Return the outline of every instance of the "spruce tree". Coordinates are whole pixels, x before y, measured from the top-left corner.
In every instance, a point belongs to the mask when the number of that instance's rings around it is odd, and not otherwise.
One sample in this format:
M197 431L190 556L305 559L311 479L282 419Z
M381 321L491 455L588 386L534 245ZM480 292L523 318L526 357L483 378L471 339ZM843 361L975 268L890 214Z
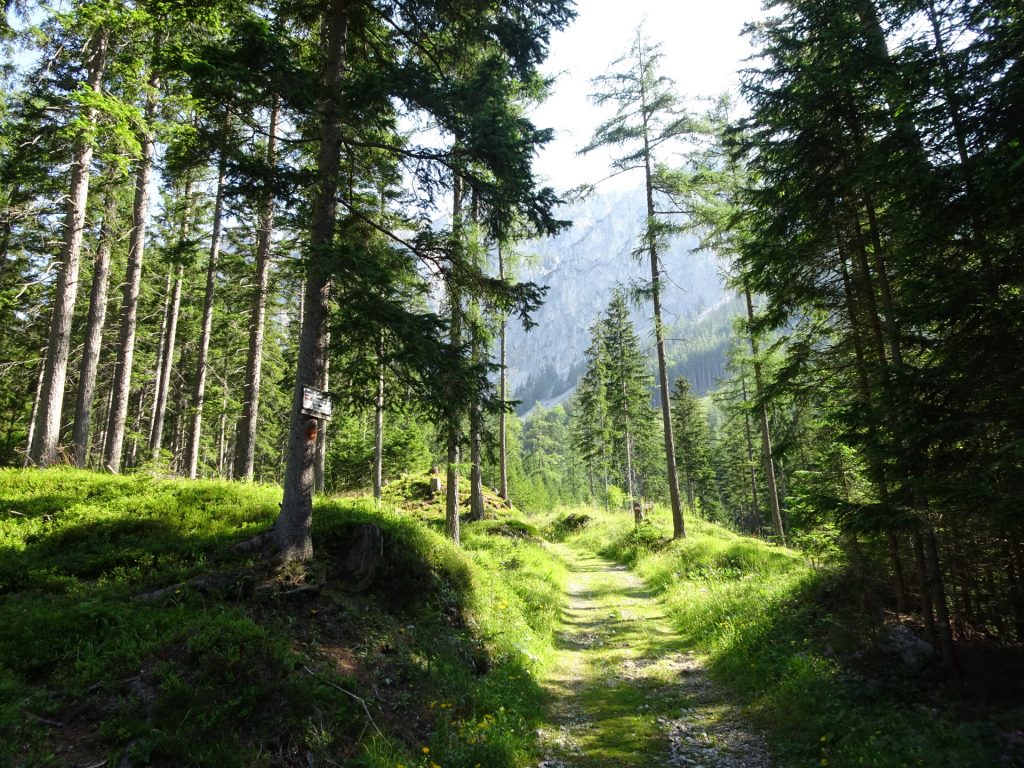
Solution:
M675 437L681 477L691 511L698 499L705 514L712 514L719 506L710 459L711 442L706 413L692 391L689 381L684 376L676 379L674 398Z
M659 255L666 250L668 237L680 230L677 225L659 215L655 202L661 191L658 186L658 150L692 131L692 119L685 109L672 81L658 72L662 56L659 46L653 44L637 29L629 51L612 63L613 71L594 78L595 93L592 98L597 105L609 104L615 108L616 114L599 126L590 142L581 152L586 153L602 147L620 148L622 153L612 161L613 172L617 174L636 169L643 170L646 205L646 217L641 242L634 253L635 258L648 261L650 276L644 291L652 303L664 440L665 462L675 538L685 537L685 527L681 508L674 442L661 296L664 269Z

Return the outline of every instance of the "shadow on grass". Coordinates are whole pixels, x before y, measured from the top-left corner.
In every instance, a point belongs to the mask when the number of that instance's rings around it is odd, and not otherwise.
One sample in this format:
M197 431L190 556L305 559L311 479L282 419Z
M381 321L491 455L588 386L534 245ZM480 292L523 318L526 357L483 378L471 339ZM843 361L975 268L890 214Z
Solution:
M775 591L760 591L757 578L740 581L731 575L709 590L719 589L719 604L710 608L710 615L698 618L701 609L677 597L671 610L674 626L687 643L709 650L707 670L749 706L754 720L769 735L785 764L825 764L838 768L866 765L881 768L910 768L924 764L984 768L999 764L1002 750L998 730L991 722L966 722L949 707L938 667L911 669L881 642L882 615L854 615L825 607L835 590L859 588L838 574L791 571L786 586Z
M493 655L463 615L477 586L470 562L462 553L418 524L350 501L317 504L313 532L317 559L309 568L327 584L321 592L294 598L260 597L227 589L200 594L186 587L151 602L134 602L131 597L211 571L243 568L253 561L229 547L271 523L277 508L270 491L239 486L131 481L60 470L22 474L20 488L6 474L1 495L24 514L0 521L0 637L0 729L11 736L0 740L0 764L100 764L102 758L136 764L247 766L259 763L374 765L368 745L378 741L357 696L380 707L375 713L399 759L379 764L403 762L425 742L448 765L518 766L537 720L541 693L523 655L510 646ZM337 566L356 526L366 521L381 526L385 540L385 564L370 594L352 595ZM501 711L507 722L471 744L457 737L464 722L491 722ZM458 703L444 717L426 710L431 697ZM67 496L48 489L70 483Z

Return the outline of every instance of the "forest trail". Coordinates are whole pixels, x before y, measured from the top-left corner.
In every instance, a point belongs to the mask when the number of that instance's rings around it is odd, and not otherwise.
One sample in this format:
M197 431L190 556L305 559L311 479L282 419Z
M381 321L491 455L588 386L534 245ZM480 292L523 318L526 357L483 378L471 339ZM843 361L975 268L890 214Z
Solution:
M569 567L568 600L556 642L557 656L544 682L552 698L547 720L540 733L544 757L539 768L772 768L763 739L748 728L737 708L727 703L708 680L697 657L675 637L661 603L628 568L563 544L552 544L552 549Z

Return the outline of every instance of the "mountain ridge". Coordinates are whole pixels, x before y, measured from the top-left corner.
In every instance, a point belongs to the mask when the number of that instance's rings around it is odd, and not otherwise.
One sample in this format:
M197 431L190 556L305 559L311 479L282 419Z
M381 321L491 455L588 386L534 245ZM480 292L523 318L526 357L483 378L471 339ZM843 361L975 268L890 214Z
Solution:
M562 401L574 387L584 367L584 353L590 342L589 328L603 312L616 286L644 285L650 279L647 258L636 259L632 255L640 241L645 213L644 192L639 189L602 193L560 208L557 215L572 222L572 226L557 236L525 242L516 250L528 255L518 269L515 278L548 286L545 304L533 315L536 326L529 331L511 324L508 333L508 374L511 392L525 410L538 400L544 403ZM662 256L666 277L662 295L667 331L669 360L685 357L687 340L696 327L716 317L715 309L730 302L718 255L699 250L694 236L676 237ZM653 325L649 300L633 305L631 314L641 338L649 338L653 358ZM724 368L724 345L712 365ZM694 387L703 392L708 386Z

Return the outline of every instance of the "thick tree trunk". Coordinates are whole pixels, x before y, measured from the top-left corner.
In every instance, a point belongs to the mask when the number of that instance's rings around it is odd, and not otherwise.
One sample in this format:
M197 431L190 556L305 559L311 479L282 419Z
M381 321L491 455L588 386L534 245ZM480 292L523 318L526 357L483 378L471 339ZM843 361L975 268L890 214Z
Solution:
M105 192L103 220L94 264L84 347L81 361L72 439L75 466L82 468L87 467L90 444L89 440L92 409L106 313L109 282L110 260L114 238L114 220L117 214L117 193L112 178Z
M755 318L751 293L748 286L744 285L744 289L749 323L749 337L752 355L755 384L755 395L757 399L762 443L762 451L769 504L775 535L782 546L786 545L779 499L767 407L764 401L761 369L758 347L753 328Z
M120 471L134 357L139 297L145 244L150 182L155 148L154 128L157 106L158 77L155 71L150 76L144 114L144 128L139 138L141 150L136 167L135 195L133 206L133 220L123 297L117 361L114 372L112 401L109 416L103 462L107 470L116 473Z
M259 213L259 227L256 258L256 277L250 318L248 351L245 376L242 412L237 432L235 463L235 478L249 482L253 479L262 369L262 362L273 231L274 201L272 185L267 185ZM279 115L279 100L275 98L272 106L268 128L267 165L272 168L276 165L277 127Z
M107 449L107 444L109 419L113 403L113 386L108 389L105 400L102 418L100 421L101 429L99 437L100 455L105 457Z
M206 280L202 321L193 391L189 412L191 417L186 458L186 474L191 479L197 478L202 426L202 417L205 397L210 341L212 333L213 312L222 230L224 201L225 161L222 155L218 165L218 173L213 220L213 227Z
M320 380L327 357L327 321L330 293L329 252L334 238L339 154L341 147L341 115L337 97L341 90L349 19L349 3L345 0L333 0L326 4L321 48L323 52L322 81L324 97L319 105L320 127L316 182L312 198L310 247L290 423L282 505L275 527L275 545L283 560L306 560L312 557L311 524L317 421L301 414L303 386L309 386Z
M673 433L670 392L667 369L666 353L660 291L660 271L656 240L651 234L648 244L651 274L651 292L653 308L653 318L658 361L658 380L661 398L666 466L673 524L673 539L685 538L686 534L681 502ZM644 143L647 211L649 226L653 223L655 216L651 162L652 154L645 132Z
M86 132L78 138L72 164L60 268L58 274L50 326L42 387L29 456L33 464L49 466L59 459L58 447L70 345L71 327L78 290L81 249L84 232L93 153L92 137ZM101 91L108 36L105 26L96 32L89 44L87 88L95 94ZM93 127L97 118L96 109L88 108L85 113L86 124Z

